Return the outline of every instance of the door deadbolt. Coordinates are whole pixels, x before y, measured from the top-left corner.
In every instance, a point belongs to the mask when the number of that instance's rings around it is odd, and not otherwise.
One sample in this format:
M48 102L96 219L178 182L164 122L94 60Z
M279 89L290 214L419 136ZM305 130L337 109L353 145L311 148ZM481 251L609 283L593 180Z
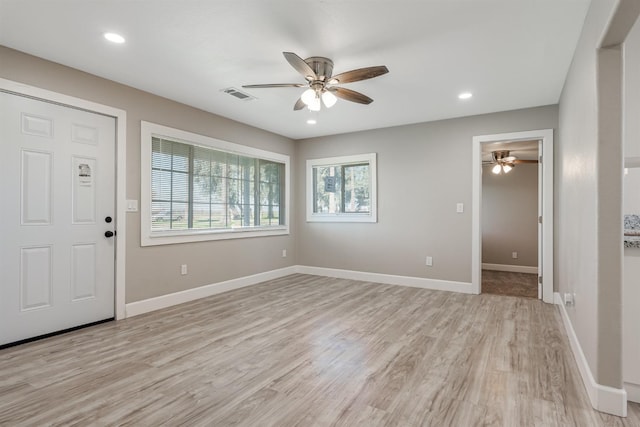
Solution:
M112 218L109 216L108 215L105 219L106 224L107 223L111 223L112 222Z

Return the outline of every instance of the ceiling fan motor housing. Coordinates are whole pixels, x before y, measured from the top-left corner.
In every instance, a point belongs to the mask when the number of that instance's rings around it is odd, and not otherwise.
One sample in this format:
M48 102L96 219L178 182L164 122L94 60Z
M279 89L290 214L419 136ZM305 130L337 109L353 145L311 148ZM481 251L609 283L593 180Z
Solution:
M493 151L492 153L493 159L495 162L499 162L504 159L508 157L509 157L510 152L507 150L501 150L499 151Z
M331 59L324 57L309 57L303 61L308 64L315 73L320 81L325 82L332 76L333 66L333 62ZM313 76L306 76L312 80L313 82Z

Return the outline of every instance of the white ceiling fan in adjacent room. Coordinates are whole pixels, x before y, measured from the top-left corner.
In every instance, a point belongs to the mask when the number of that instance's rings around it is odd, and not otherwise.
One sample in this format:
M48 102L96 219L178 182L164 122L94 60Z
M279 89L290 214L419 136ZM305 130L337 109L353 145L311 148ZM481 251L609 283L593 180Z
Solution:
M497 150L491 152L491 161L483 162L485 164L494 164L491 170L493 174L505 174L510 172L517 164L532 163L538 163L538 160L531 160L519 159L515 156L511 155L509 150Z

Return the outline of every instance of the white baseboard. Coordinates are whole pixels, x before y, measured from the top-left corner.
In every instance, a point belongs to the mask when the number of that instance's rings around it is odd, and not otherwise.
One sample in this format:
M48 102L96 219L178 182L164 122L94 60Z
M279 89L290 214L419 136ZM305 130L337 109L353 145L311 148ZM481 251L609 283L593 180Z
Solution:
M206 285L195 288L160 296L126 304L126 317L130 317L187 302L225 292L232 290L237 289L286 276L297 272L296 266L293 266L256 274L213 284Z
M164 295L126 304L126 318L165 308L228 291L245 287L297 273L349 279L421 288L426 289L448 291L463 293L474 293L470 283L402 276L315 267L302 266L298 265L239 278Z
M297 273L356 280L413 287L425 289L447 291L471 294L474 293L473 288L471 283L422 278L417 277L393 275L337 269L319 267L303 266L297 266Z
M592 405L596 410L618 416L627 417L627 394L625 389L619 389L601 385L596 382L587 361L560 295L557 291L554 295L554 303L559 306L564 326L568 336L573 355L578 367L586 390Z
M538 274L538 267L513 265L498 264L482 263L482 269L498 271L512 272L534 274Z
M626 382L624 384L625 389L627 392L627 400L630 401L637 403L640 403L640 385Z

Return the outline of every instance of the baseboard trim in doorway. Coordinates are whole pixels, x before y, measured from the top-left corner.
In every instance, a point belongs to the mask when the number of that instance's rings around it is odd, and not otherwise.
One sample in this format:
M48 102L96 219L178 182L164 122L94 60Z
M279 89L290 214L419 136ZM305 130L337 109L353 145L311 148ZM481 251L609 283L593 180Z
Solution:
M559 293L555 291L554 296L554 303L559 306L563 322L570 344L571 349L588 395L593 408L599 411L622 417L627 417L627 394L625 390L602 385L597 383L594 378L572 324L565 306Z
M225 281L160 296L147 299L126 304L126 317L130 317L165 308L221 293L257 284L262 282L279 278L296 273L296 266L292 266Z
M627 400L632 402L639 403L640 403L640 385L626 382L624 384L625 389L627 392Z
M482 263L482 269L485 270L501 271L508 272L524 273L531 274L538 274L538 267L514 265L495 264L487 263Z
M407 286L425 289L447 291L470 294L473 293L472 284L467 282L461 282L433 279L408 276L393 275L367 272L308 266L297 266L297 273L364 281L394 285Z

